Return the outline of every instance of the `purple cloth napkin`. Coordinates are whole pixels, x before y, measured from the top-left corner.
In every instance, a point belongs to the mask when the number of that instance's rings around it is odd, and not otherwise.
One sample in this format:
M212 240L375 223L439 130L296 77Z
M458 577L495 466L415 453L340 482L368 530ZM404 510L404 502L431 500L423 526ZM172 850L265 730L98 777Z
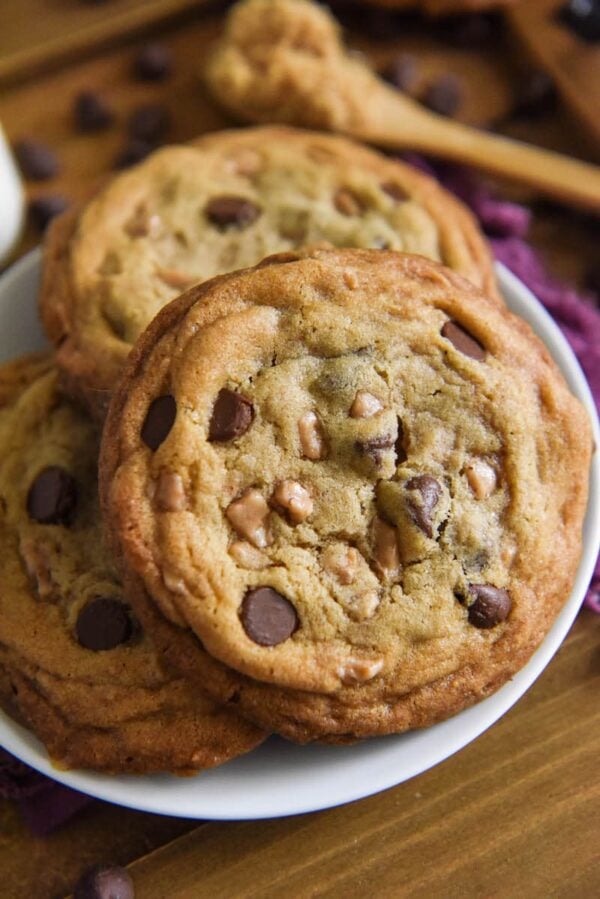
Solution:
M600 312L598 306L600 297L577 292L574 288L559 282L548 271L541 258L526 240L532 213L525 207L497 198L481 179L469 170L455 166L431 164L420 156L405 154L404 160L435 177L469 206L478 218L483 229L490 238L495 257L507 266L539 299L557 322L573 349L588 379L596 404L600 406ZM34 835L43 835L52 831L94 800L89 797L58 784L29 768L0 749L0 798L16 799L26 823ZM600 558L584 604L600 614Z
M61 785L28 767L5 751L0 748L0 798L15 800L19 807L23 819L28 827L35 836L43 836L49 833L72 817L76 812L90 804L93 800L89 797Z

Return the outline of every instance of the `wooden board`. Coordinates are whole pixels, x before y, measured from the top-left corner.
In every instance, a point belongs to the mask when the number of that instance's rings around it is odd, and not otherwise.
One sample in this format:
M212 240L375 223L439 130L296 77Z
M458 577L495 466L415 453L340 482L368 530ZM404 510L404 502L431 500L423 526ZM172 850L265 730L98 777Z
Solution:
M426 773L384 793L329 811L280 820L197 824L128 811L98 802L47 838L32 838L6 802L0 802L0 864L6 896L12 899L56 899L72 890L83 867L102 860L129 865L139 899L282 899L364 899L365 895L380 899L587 899L600 894L600 779L597 772L600 753L600 617L583 610L561 649L534 686L502 720L456 755Z
M108 3L85 2L80 0L0 0L0 84L29 77L57 63L84 53L96 50L118 37L121 41L129 35L186 12L195 11L209 0L112 0Z
M45 141L58 153L62 168L57 177L49 182L26 185L30 197L56 192L63 193L73 202L86 197L114 170L114 163L125 142L127 118L139 103L162 102L168 107L173 122L166 139L171 142L188 141L198 134L235 124L211 100L201 81L201 66L222 30L222 17L205 9L196 20L160 26L160 37L172 50L175 62L173 76L165 82L149 84L131 78L132 63L140 41L132 40L88 58L0 91L0 118L11 142L31 135ZM506 46L501 42L482 48L460 49L449 47L428 34L411 33L376 43L355 31L346 34L350 46L366 54L376 69L382 69L399 53L408 53L416 57L421 84L450 70L461 76L465 89L465 101L460 113L463 121L484 126L504 117L511 106L516 75ZM597 241L581 222L554 208L541 222L541 243L552 247L552 263L556 273L576 281L597 255ZM574 145L573 127L557 113L534 122L516 121L507 129L511 136L569 154ZM100 91L117 114L115 126L98 134L80 134L73 127L72 108L75 95L86 88ZM30 226L16 253L20 255L39 241L39 233ZM52 112L48 114L48 98L52 98Z
M187 899L206 895L214 899L278 899L282 896L362 899L366 896L459 899L524 896L530 899L589 897L600 893L600 779L597 772L600 747L600 655L600 617L583 612L563 648L534 687L513 710L476 741L440 766L394 789L346 807L284 820L204 825L133 864L130 870L142 899Z
M535 64L550 74L565 102L600 148L600 44L587 43L576 35L557 18L557 13L564 4L564 0L528 0L507 9L506 14L509 22L521 45L531 57Z

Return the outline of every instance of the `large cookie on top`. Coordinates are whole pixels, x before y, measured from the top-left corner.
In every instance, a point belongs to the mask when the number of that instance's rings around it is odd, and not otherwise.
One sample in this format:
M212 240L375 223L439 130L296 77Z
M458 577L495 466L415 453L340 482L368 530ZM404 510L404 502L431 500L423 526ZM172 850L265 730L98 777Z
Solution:
M410 167L343 139L297 130L271 127L222 132L204 137L193 144L162 149L133 169L119 176L82 210L71 212L53 224L46 243L41 301L42 317L70 391L83 396L92 407L100 410L115 384L131 346L160 309L185 289L215 275L258 263L266 255L324 241L335 246L384 247L422 254L446 264L492 293L496 289L489 251L472 217L460 203L431 180Z
M540 642L569 592L579 559L591 448L590 423L545 349L526 324L447 269L419 257L386 252L318 250L267 259L257 268L224 276L188 292L161 313L137 345L111 407L103 439L101 485L110 529L130 570L163 615L156 636L172 661L245 713L295 739L346 739L426 725L484 697L518 670ZM228 670L211 663L191 634Z
M57 393L57 372L50 360L31 358L0 368L0 552L2 576L0 595L0 701L5 710L32 729L45 744L53 761L62 767L84 767L115 772L190 771L216 765L259 744L264 734L174 675L165 674L154 646L133 615L102 538L96 489L97 433L85 414Z

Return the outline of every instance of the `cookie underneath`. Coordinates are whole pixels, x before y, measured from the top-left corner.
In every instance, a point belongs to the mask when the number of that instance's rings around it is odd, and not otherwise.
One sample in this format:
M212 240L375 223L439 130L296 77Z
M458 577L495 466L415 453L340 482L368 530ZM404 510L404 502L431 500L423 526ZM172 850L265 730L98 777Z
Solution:
M0 703L7 712L29 728L44 742L52 760L58 767L83 767L101 771L146 773L154 771L189 772L217 765L256 746L264 737L263 733L214 701L195 686L164 672L159 655L130 607L102 537L96 486L98 434L86 415L57 391L58 374L49 358L30 358L0 367L0 549L3 583L0 593Z
M84 208L72 210L54 222L46 238L40 311L47 332L57 351L56 357L66 391L81 398L101 418L132 345L159 310L186 289L215 275L258 263L265 255L309 244L387 248L422 254L448 265L496 296L491 256L476 223L463 205L430 179L410 167L341 138L284 128L268 127L209 134L189 145L164 148L137 166L118 176Z

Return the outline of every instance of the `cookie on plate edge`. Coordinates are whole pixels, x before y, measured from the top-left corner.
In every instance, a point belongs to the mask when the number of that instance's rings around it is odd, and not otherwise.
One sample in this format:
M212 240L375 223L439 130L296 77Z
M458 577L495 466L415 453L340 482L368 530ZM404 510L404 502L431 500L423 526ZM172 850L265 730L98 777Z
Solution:
M159 655L129 605L102 536L97 495L98 432L85 414L57 391L58 374L50 357L29 357L0 367L0 553L3 584L0 593L0 706L43 740L54 765L63 768L80 767L115 773L146 773L157 771L187 773L217 765L261 743L264 733L174 675L165 673Z

